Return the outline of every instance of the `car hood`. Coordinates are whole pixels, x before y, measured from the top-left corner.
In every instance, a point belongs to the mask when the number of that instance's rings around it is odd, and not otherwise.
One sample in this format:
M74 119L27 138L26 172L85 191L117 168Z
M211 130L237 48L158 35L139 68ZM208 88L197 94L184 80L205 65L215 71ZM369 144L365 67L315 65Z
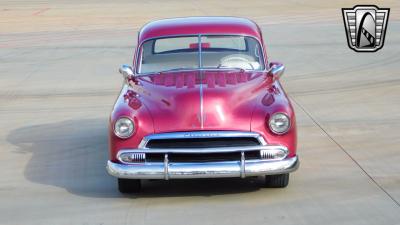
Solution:
M133 88L149 111L153 119L155 132L165 132L199 130L239 130L250 131L251 119L254 107L257 102L261 102L261 98L266 91L267 80L264 72L212 71L192 71L190 72L175 72L142 76L138 78Z

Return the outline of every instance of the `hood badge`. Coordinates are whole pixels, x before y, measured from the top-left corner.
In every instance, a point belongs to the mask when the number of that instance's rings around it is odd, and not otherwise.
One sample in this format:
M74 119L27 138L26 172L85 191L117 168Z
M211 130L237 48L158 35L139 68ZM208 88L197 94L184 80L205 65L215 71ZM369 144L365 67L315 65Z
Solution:
M196 132L194 133L186 133L185 132L184 137L201 137L199 138L204 137L217 137L221 135L217 133L200 132Z

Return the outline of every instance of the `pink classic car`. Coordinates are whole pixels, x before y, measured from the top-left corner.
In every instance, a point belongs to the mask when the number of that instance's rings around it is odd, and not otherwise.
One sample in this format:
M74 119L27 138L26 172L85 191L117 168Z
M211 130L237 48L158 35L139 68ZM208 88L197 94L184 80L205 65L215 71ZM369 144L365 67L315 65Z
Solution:
M190 17L159 20L145 25L139 32L137 45L132 66L123 65L119 70L124 80L123 87L112 111L109 122L109 144L110 156L107 166L108 173L118 178L119 191L123 193L140 191L142 179L175 179L245 177L265 176L265 187L287 187L289 179L289 173L296 170L300 164L296 151L296 123L293 108L279 81L284 69L282 64L268 61L260 28L253 22L247 19L231 17Z

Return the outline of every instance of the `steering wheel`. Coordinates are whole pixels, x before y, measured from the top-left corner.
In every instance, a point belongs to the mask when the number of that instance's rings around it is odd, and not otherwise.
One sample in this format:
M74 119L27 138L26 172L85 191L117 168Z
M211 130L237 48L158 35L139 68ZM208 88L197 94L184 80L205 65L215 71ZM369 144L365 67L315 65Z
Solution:
M250 56L242 54L232 54L234 55L229 55L222 58L221 57L220 63L218 67L219 68L227 67L228 68L233 67L235 68L250 69L254 70L255 69L253 65L250 63L254 61L254 59Z

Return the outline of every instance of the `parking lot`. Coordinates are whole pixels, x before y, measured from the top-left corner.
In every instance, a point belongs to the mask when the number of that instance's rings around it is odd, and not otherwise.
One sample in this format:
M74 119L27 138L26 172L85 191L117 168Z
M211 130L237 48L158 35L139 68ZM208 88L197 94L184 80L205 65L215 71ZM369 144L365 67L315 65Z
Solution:
M145 224L305 224L344 224L399 225L400 219L400 1L380 1L377 6L391 8L384 49L374 53L355 53L347 45L341 9L355 6L357 1L322 2L313 0L280 2L258 0L252 1L163 1L159 0L141 1L113 1L98 3L92 0L83 2L75 0L36 1L1 1L0 10L0 224L80 224L84 225ZM292 174L289 186L284 189L265 189L260 187L260 179L189 180L169 181L145 181L143 193L124 196L117 191L116 179L106 174L105 165L108 155L107 130L109 113L121 87L122 77L117 71L120 64L129 64L132 60L138 30L145 23L157 19L182 16L238 16L253 19L262 29L269 58L284 63L286 67L282 82L295 108L298 126L298 151L301 161L300 169Z

